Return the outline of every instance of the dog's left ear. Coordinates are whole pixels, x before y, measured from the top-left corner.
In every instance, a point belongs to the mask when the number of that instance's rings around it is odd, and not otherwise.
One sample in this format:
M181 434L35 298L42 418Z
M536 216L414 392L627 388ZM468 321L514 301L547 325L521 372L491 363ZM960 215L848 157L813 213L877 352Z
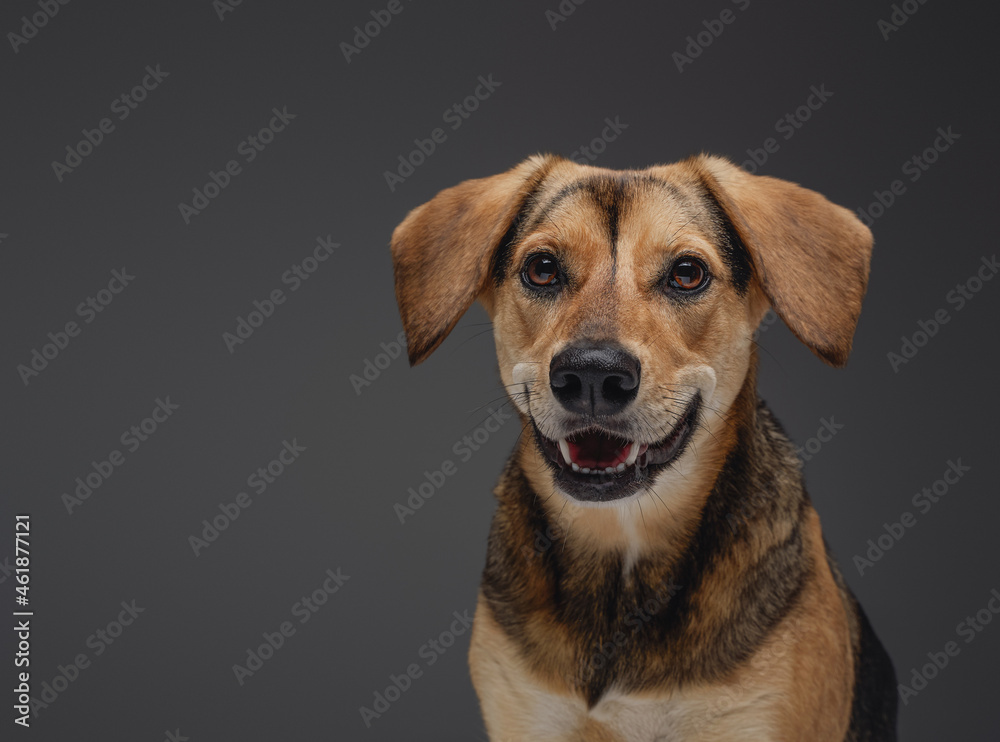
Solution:
M537 189L554 158L536 155L503 174L467 181L442 191L430 201L412 210L394 232L391 241L397 303L406 335L410 363L415 366L430 355L444 339L486 286L493 254L502 243L512 238L520 210Z
M769 177L751 175L723 158L703 156L693 161L706 186L723 210L751 255L755 271L773 308L795 335L821 358L832 365L842 367L847 361L867 284L873 239L870 231L849 209L833 204L820 194L789 182Z

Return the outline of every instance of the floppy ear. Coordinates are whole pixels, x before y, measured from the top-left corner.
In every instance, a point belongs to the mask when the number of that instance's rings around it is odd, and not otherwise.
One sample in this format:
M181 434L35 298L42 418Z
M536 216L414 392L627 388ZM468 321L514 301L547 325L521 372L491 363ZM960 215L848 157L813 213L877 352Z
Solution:
M555 158L536 155L503 174L467 181L442 191L430 201L412 210L394 232L391 240L396 296L406 337L411 366L420 363L440 344L486 286L493 254L499 246L513 238L522 207L531 199Z
M761 285L773 308L795 335L821 358L833 366L843 367L847 361L867 284L873 240L871 233L852 212L827 200L824 196L793 183L769 177L751 175L723 158L703 156L695 160L705 183L748 250Z

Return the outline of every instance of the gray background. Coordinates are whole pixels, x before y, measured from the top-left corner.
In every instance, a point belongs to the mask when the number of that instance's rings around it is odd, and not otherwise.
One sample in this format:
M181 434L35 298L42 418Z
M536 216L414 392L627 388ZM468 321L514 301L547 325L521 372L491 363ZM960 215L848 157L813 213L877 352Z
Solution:
M210 1L155 4L70 2L17 51L1 43L4 138L0 204L4 451L0 560L13 556L13 513L32 514L32 677L36 694L81 652L92 662L31 724L3 738L161 740L167 729L197 739L477 740L485 737L466 667L467 632L430 667L419 650L474 604L493 504L491 489L518 433L508 422L464 463L452 449L502 402L486 315L477 306L428 362L413 371L398 357L357 394L351 382L401 331L392 291L388 236L407 211L459 180L497 173L537 150L568 155L601 134L608 116L628 125L596 161L609 167L642 167L706 150L742 160L771 136L781 145L759 171L802 183L851 208L866 207L897 178L907 189L875 223L876 247L869 293L847 370L824 367L779 322L762 333L761 392L802 447L830 417L843 427L804 467L829 542L905 680L956 635L958 623L986 606L998 575L996 336L1000 280L989 281L960 312L945 297L996 252L996 9L987 4L928 2L886 39L877 24L893 12L889 3L671 3L655 7L592 0L551 28L545 3L410 3L348 64L339 46L384 3L244 2L220 20ZM1000 621L993 621L900 712L905 740L996 740ZM282 106L297 117L188 225L177 210L191 194ZM70 515L61 498L166 396L180 408ZM61 183L51 166L157 63L169 76ZM221 337L275 288L286 288L287 301L231 355ZM449 138L392 193L382 174L439 125ZM196 558L187 539L243 490L254 503ZM241 687L231 667L288 619L297 632ZM392 508L448 458L459 471L403 525ZM368 729L358 711L413 662L424 674ZM851 560L908 510L917 523L862 577ZM73 319L83 331L25 386L16 369ZM248 489L247 476L276 457L287 438L308 449L259 497ZM736 20L680 73L671 56L729 6ZM886 357L942 307L951 320L896 373ZM297 292L288 293L281 274L310 255L319 235L341 245ZM925 515L910 499L958 458L972 469ZM948 125L962 137L912 184L900 170ZM339 567L350 579L305 625L291 607ZM454 132L441 117L490 73L502 85ZM136 278L88 325L75 312L123 266ZM774 123L804 103L813 84L834 94L788 141ZM118 616L123 599L145 610L99 657L87 638ZM0 31L17 33L37 3L14 0L0 10ZM11 632L2 632L4 686L13 681ZM2 572L3 612L13 607L13 579Z

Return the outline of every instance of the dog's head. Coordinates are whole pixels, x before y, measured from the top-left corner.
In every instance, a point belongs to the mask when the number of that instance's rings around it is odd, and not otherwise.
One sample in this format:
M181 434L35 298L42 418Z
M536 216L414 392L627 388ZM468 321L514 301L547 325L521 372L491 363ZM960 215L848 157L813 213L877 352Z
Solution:
M461 183L411 212L392 234L397 298L413 364L421 362L437 347L475 299L481 300L492 318L502 381L533 433L556 488L572 500L593 503L619 501L663 479L669 468L683 476L682 458L725 419L752 365L753 332L770 305L798 338L831 365L846 364L868 277L872 235L851 213L814 192L782 180L750 175L723 159L703 156L641 171L616 171L580 165L561 158L537 156L500 175Z

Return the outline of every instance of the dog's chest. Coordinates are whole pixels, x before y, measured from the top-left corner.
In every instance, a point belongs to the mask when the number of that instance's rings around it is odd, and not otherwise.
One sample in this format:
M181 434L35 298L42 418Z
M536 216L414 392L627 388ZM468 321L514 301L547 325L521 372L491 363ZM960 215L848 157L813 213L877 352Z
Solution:
M531 694L531 700L524 709L526 728L536 730L537 739L611 742L678 742L742 740L751 739L765 741L776 738L774 711L766 689L734 686L729 688L716 686L708 690L694 690L675 692L665 696L644 696L609 692L589 711L581 700L539 691Z
M633 691L614 680L587 703L591 687L572 682L565 676L540 675L507 634L498 627L488 610L477 611L470 654L470 668L491 734L491 742L512 742L530 739L539 742L681 742L780 739L778 729L788 700L783 690L786 673L782 668L757 666L753 661L721 682L667 683L649 690Z

